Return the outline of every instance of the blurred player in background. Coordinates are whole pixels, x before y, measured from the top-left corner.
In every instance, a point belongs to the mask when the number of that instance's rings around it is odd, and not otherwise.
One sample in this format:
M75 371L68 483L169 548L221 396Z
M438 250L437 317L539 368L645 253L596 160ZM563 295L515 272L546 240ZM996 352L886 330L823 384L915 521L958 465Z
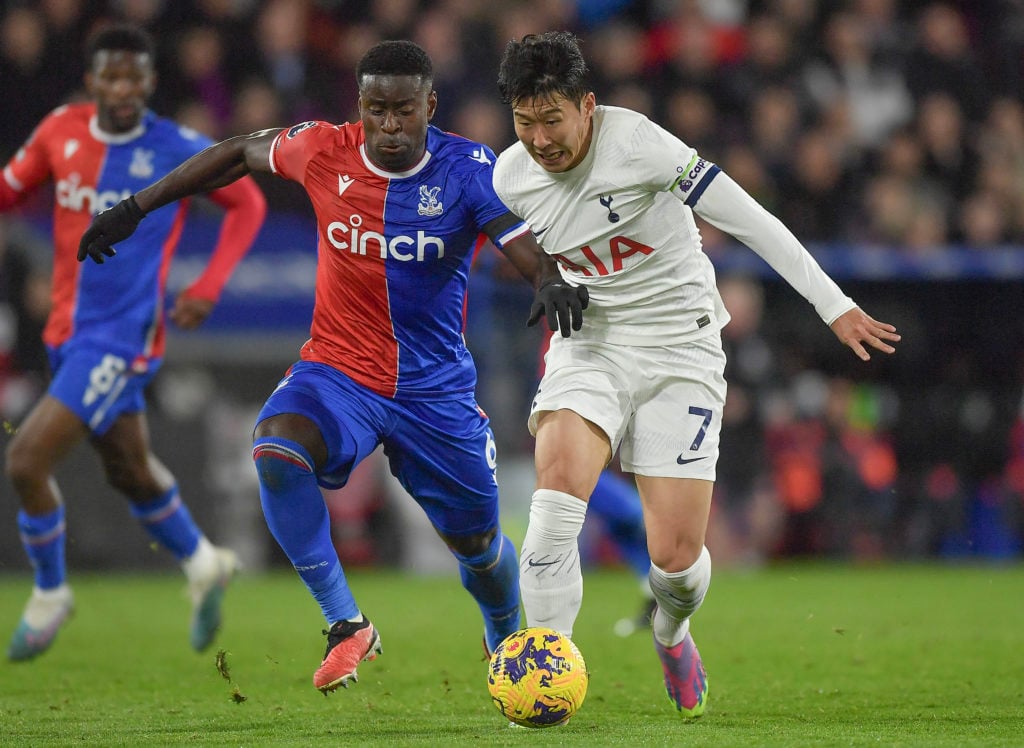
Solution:
M688 718L705 713L708 679L689 630L689 617L700 607L710 583L711 563L705 544L726 388L720 330L729 319L717 293L712 264L702 250L693 212L750 246L801 293L844 344L863 360L870 358L865 345L890 354L899 338L893 326L870 318L825 274L796 238L722 171L648 118L629 110L598 105L587 83L587 67L574 36L568 32L551 32L508 43L499 69L499 90L511 108L518 142L502 153L494 170L498 196L527 220L568 281L587 284L593 301L582 331L568 340L553 338L529 423L536 440L537 484L521 554L522 597L528 625L547 626L570 635L583 598L577 540L597 478L617 450L624 470L635 474L644 509L651 563L649 580L658 605L651 625L667 691L676 708Z
M171 473L150 450L143 390L161 365L164 348L164 286L168 268L181 232L187 204L181 202L154 213L142 232L124 245L124 260L108 270L76 262L78 243L92 216L150 183L209 145L209 141L151 113L145 106L155 87L153 39L134 27L114 26L100 30L88 43L85 84L93 102L61 106L45 118L4 170L0 186L0 209L10 209L47 180L55 181L53 304L43 335L49 353L52 377L48 390L19 427L6 449L6 472L21 500L18 529L35 572L35 587L7 650L10 660L27 660L48 649L73 607L73 595L66 580L64 507L52 471L74 446L86 438L99 455L109 483L129 499L131 512L151 536L179 560L189 581L192 602L191 645L201 651L210 644L220 624L222 595L237 566L234 552L213 546L193 521ZM212 192L209 197L226 210L220 237L205 273L176 299L170 319L185 330L195 328L209 315L233 267L249 248L263 221L266 203L252 179L246 179Z
M329 517L320 489L344 486L353 468L382 444L393 472L422 508L459 563L462 581L483 613L488 651L520 625L517 554L499 527L495 444L488 420L475 400L476 368L463 340L463 315L470 262L483 232L536 288L530 323L543 316L566 337L581 325L587 292L563 282L553 261L542 252L525 223L498 200L492 186L493 153L490 148L429 126L437 104L431 60L417 44L392 40L372 47L357 64L360 122L338 125L314 121L229 139L190 160L162 180L97 217L82 239L78 257L100 261L162 205L252 172L272 172L303 185L313 205L318 226L319 262L311 338L258 415L253 449L263 510L270 530L319 605L329 628L325 656L313 678L314 686L326 693L357 679L357 666L382 652L378 631L355 603L332 540Z

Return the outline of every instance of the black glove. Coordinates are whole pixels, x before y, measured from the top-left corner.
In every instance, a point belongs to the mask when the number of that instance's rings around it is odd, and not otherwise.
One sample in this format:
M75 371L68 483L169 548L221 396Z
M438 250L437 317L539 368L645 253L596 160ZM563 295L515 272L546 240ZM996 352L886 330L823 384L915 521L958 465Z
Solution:
M131 196L108 209L98 214L84 233L80 241L77 257L81 263L88 255L98 264L105 262L104 256L111 257L117 254L112 245L125 239L132 235L140 222L146 215L136 203L134 196Z
M573 286L558 277L544 282L536 292L527 325L532 326L538 322L542 315L546 315L549 329L553 331L560 330L563 337L570 337L570 319L572 330L580 330L583 322L583 311L589 305L589 292L585 286Z

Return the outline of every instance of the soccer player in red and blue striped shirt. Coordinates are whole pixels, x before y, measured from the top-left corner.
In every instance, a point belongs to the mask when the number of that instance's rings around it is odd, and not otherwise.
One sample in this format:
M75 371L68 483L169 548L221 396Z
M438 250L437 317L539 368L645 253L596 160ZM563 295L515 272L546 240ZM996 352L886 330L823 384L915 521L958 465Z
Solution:
M344 486L353 467L382 444L392 471L424 511L460 564L462 582L481 608L488 651L520 626L517 552L499 526L495 443L487 418L475 401L476 370L462 335L468 272L477 243L486 235L537 289L530 322L546 315L549 326L567 336L582 325L587 289L563 283L554 262L544 256L527 225L496 198L491 181L494 153L487 147L428 125L437 105L429 56L411 41L387 41L372 47L357 65L360 122L338 125L315 121L226 140L190 160L162 180L98 216L81 241L78 258L101 261L166 203L257 171L272 172L303 185L314 207L318 231L318 271L311 337L258 416L253 454L259 477L262 507L270 530L319 605L329 628L326 654L312 681L324 693L357 679L357 665L381 652L380 636L355 602L332 542L328 513L319 489Z
M220 624L220 600L237 563L233 551L213 546L197 526L180 497L175 478L150 449L143 390L159 368L164 354L164 294L169 265L181 234L188 203L181 200L153 212L143 229L123 244L123 260L110 268L82 265L76 259L79 240L94 216L154 181L211 144L207 138L151 113L145 105L155 86L153 43L148 34L129 26L103 28L90 40L85 83L93 101L61 106L46 117L4 169L0 183L0 211L16 206L33 190L52 180L55 186L52 309L43 334L53 374L47 391L22 423L6 448L6 472L21 501L17 527L36 574L33 592L8 649L11 660L27 660L47 650L73 607L73 596L66 581L64 507L52 471L81 440L88 439L102 461L108 481L129 499L131 512L154 538L180 561L189 580L193 609L190 644L199 651L209 646ZM226 210L220 236L205 272L177 297L169 317L184 330L196 327L209 315L230 273L254 240L265 216L265 200L251 177L210 191L210 198Z

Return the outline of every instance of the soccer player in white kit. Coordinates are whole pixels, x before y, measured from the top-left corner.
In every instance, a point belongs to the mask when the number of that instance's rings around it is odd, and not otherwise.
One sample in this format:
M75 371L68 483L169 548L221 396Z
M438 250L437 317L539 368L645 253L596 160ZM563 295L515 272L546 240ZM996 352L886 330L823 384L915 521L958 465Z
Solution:
M546 252L558 260L564 280L588 286L591 304L581 330L570 338L553 338L528 424L535 437L536 487L520 558L521 594L528 626L548 626L570 636L582 602L583 583L577 541L596 480L617 449L623 470L634 473L643 504L651 560L650 585L658 604L651 628L669 696L684 717L700 717L707 704L707 676L689 630L689 618L700 607L710 583L711 561L705 543L726 390L720 329L730 320L717 291L712 263L703 252L693 212L752 248L805 298L843 344L868 361L867 346L889 354L900 337L893 326L869 317L828 277L793 234L715 165L640 113L598 104L586 81L587 67L575 36L568 32L550 32L508 42L500 65L498 85L502 98L511 107L518 141L499 156L494 173L495 190L506 205L528 222Z

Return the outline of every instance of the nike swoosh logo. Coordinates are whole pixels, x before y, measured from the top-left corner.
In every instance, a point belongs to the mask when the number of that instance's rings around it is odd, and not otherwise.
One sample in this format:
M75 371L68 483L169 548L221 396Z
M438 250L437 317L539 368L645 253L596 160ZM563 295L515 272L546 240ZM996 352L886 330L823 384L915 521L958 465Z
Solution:
M549 566L560 562L560 558L553 561L543 562L536 562L532 560L528 560L528 566L532 567L536 567Z
M707 456L698 457L692 458L683 458L681 454L677 459L677 463L680 465L684 465L692 463L706 458Z
M533 232L534 236L538 238L550 228L550 226L541 229Z

